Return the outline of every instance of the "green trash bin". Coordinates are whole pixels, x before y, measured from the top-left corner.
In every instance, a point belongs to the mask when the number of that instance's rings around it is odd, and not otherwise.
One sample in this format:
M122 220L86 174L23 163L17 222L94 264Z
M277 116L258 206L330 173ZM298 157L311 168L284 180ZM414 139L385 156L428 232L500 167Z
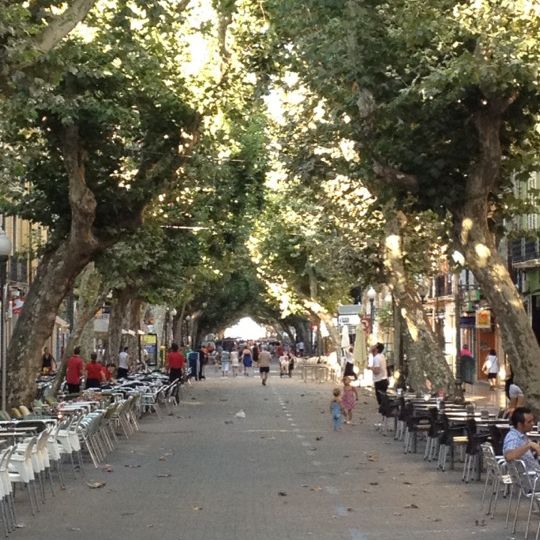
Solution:
M462 356L460 359L461 381L468 384L474 384L475 380L475 370L476 372L475 359L470 356Z

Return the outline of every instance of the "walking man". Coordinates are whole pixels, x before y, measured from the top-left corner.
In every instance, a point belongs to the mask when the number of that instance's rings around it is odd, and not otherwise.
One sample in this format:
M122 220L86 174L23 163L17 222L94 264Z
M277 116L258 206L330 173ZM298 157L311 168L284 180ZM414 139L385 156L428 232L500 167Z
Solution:
M271 361L271 356L270 352L264 349L258 353L258 362L259 370L262 382L262 385L266 385L269 374Z
M118 363L117 378L119 379L128 377L129 368L129 364L128 347L124 347L122 351L119 354L118 359Z

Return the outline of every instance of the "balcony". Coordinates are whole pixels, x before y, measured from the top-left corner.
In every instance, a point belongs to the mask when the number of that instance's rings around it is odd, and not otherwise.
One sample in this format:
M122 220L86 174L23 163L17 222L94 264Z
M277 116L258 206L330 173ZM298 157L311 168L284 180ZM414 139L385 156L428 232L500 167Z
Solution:
M509 250L512 266L517 269L533 268L539 266L540 266L540 250L539 241L535 239L522 238L513 240L510 243Z

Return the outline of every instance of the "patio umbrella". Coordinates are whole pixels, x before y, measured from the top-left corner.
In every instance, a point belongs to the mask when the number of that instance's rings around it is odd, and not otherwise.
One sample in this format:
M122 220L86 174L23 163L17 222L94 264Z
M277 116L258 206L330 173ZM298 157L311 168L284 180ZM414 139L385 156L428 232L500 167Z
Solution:
M357 366L361 374L362 374L367 365L367 348L365 335L362 323L357 326L356 331L353 355L355 365Z

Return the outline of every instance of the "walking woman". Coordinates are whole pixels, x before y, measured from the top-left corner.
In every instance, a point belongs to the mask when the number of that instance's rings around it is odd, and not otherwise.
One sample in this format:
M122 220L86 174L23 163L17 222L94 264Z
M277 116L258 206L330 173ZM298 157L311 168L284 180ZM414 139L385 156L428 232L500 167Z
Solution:
M235 377L238 375L239 363L239 355L238 350L236 345L235 345L232 350L230 354L230 358L233 376Z
M252 366L252 352L250 348L246 345L242 352L242 361L244 368L244 374L245 376L249 376L249 370Z

